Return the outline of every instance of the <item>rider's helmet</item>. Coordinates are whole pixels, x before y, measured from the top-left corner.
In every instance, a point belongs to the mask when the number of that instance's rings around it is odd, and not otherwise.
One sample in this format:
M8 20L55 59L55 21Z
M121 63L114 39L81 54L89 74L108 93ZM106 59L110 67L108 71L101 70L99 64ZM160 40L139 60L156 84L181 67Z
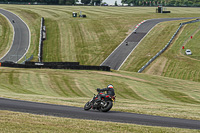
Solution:
M114 85L110 84L106 87L109 88L113 88L113 86Z

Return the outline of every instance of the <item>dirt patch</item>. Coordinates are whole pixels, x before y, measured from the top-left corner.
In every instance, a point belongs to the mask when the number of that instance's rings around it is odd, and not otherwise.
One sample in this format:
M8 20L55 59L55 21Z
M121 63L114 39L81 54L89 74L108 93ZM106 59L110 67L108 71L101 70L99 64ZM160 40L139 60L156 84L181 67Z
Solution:
M154 75L158 75L161 76L162 74L168 59L164 57L161 57L157 59L155 63L152 63L154 64L150 66L150 67L145 73Z

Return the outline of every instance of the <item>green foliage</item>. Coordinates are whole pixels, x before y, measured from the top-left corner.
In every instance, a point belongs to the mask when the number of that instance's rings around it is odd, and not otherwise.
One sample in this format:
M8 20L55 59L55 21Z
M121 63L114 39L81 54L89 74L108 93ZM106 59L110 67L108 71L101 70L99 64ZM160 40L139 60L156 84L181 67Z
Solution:
M92 1L90 0L81 0L81 3L84 3L86 5L90 3Z
M125 3L130 5L132 4L138 6L155 6L159 5L170 6L200 6L200 4L199 0L169 0L165 1L159 0L147 0L143 1L139 0L122 0L122 3Z

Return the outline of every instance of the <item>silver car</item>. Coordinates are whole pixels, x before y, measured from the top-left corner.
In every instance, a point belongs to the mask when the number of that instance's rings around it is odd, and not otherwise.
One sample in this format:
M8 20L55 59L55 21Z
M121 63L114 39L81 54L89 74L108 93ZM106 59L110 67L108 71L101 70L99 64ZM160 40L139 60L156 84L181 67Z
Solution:
M192 53L190 49L186 49L185 53L187 54L185 55L192 55Z

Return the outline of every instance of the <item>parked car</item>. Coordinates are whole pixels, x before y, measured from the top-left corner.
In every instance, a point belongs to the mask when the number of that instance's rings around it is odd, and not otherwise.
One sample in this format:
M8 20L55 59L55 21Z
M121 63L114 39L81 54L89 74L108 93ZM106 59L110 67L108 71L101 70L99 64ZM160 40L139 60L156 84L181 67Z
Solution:
M192 53L190 49L186 49L185 53L187 54L185 55L192 55Z

